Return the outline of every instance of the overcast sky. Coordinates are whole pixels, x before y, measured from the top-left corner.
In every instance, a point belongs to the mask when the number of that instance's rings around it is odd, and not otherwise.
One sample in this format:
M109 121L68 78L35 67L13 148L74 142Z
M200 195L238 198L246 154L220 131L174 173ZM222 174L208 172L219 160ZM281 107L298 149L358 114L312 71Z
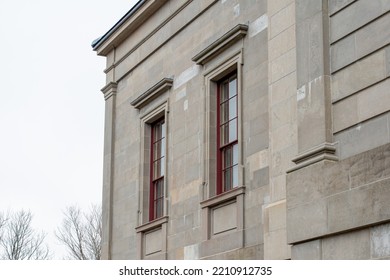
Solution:
M34 227L47 231L49 244L57 259L63 258L63 249L57 246L53 233L55 228L61 224L63 210L69 205L79 205L84 208L101 201L104 115L104 100L100 90L105 84L104 72L105 58L99 57L92 50L90 42L106 33L138 0L69 0L65 1L53 0L0 0L0 89L1 93L0 106L0 211L27 209L34 214Z

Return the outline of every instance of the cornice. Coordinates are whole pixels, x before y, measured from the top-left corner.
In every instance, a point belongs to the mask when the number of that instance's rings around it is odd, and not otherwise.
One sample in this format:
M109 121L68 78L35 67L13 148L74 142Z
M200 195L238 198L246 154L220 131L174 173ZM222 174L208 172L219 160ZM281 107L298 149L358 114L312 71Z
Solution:
M106 100L112 96L116 94L117 88L117 83L113 82L110 82L100 90L103 92L105 100Z
M171 78L163 78L163 79L153 86L140 95L132 101L129 103L133 106L138 109L139 109L162 93L168 90L172 87L173 83L173 79Z
M222 36L207 47L197 54L191 59L198 64L203 65L216 55L246 35L248 30L248 25L242 24L238 24Z
M302 153L291 160L297 165L287 170L287 174L297 170L318 162L321 161L325 160L334 161L338 161L338 157L336 154L336 148L334 143L324 143L318 146L317 146L310 150L303 153Z

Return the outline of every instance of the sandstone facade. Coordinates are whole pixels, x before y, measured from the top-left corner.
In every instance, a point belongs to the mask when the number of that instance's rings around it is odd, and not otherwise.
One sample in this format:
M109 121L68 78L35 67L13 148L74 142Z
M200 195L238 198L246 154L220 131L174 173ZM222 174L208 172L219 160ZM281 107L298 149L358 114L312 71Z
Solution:
M102 90L105 98L105 127L103 201L103 259L385 259L390 257L390 68L390 2L363 0L141 0L103 36L94 42L93 47L97 54L106 57L106 84ZM223 143L222 87L227 79L229 86L229 127L227 144ZM163 134L156 138L155 123L163 124ZM234 152L228 167L225 151L231 148ZM223 189L228 179L229 174L232 188ZM156 167L160 173L155 177Z

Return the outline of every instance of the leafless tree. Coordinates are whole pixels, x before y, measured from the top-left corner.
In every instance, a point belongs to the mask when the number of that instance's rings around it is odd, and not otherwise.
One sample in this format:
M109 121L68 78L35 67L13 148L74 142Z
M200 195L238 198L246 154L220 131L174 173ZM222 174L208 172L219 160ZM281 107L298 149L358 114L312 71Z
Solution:
M6 220L5 216L4 214L0 212L0 245L1 243L3 232L3 228L5 224Z
M99 260L101 255L101 245L102 223L102 211L101 206L93 205L89 212L83 213L79 207L73 206L67 208L64 212L65 217L64 218L61 227L59 227L55 233L56 237L62 244L66 246L69 254L68 258L80 260Z
M1 231L0 234L0 258L4 260L44 260L49 258L49 250L47 246L44 242L46 235L44 232L37 232L32 227L32 215L30 211L19 210L21 211L13 212L6 217L2 214L0 218Z

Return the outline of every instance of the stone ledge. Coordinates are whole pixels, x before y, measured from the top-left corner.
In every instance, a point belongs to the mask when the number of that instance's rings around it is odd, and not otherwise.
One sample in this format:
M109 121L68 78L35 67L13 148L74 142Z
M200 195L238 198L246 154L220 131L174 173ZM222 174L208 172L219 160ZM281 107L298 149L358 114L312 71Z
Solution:
M192 58L193 61L198 64L203 65L211 59L216 55L246 35L248 30L248 25L242 24L238 24L233 28L226 33L207 47Z
M152 100L162 93L168 90L172 87L173 83L173 79L169 78L163 78L163 79L147 90L132 101L129 103L133 106L138 109L142 108L143 107Z

